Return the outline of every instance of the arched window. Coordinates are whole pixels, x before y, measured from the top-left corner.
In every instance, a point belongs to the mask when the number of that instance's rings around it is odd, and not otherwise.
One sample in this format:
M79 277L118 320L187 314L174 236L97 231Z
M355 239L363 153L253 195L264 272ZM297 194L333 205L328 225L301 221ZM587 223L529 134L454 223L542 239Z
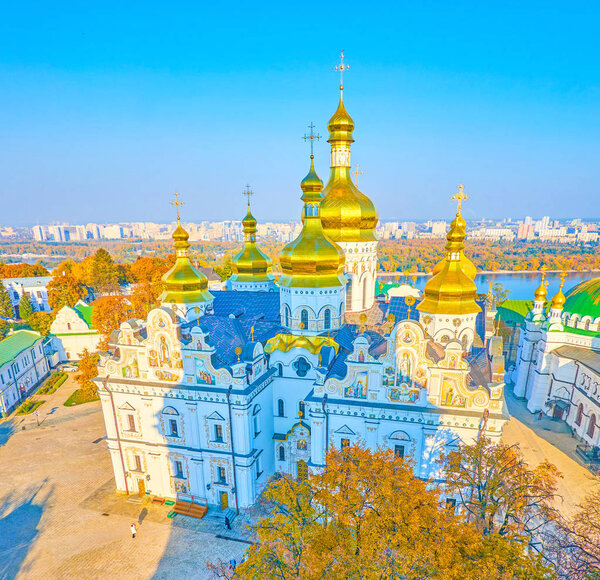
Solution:
M278 399L278 416L282 417L286 415L284 413L285 408L284 407L284 403L283 399Z
M299 357L292 365L298 376L302 377L306 376L311 367L309 362L303 357Z
M324 315L324 329L330 329L331 325L331 313L330 309L326 309Z
M287 327L289 327L290 323L290 311L288 306L285 306L284 313L284 325Z
M308 311L305 309L304 308L301 312L301 317L300 315L301 321L301 322L304 326L305 329L308 329Z
M280 445L278 449L278 458L280 461L284 461L285 459L285 449L283 445Z
M584 330L589 331L590 327L590 319L586 320L584 326Z
M468 338L466 334L463 334L462 339L462 346L465 351L467 348L467 344Z
M577 416L576 414L575 424L579 426L581 425L583 413L583 405L581 402L578 407Z
M367 287L368 289L368 284L367 277L365 277L363 281L363 309L367 309L368 301L368 292Z
M587 432L588 436L593 438L594 436L595 429L596 423L596 418L595 414L591 414L589 422Z
M282 363L279 363L277 364L278 376L283 376L283 367Z

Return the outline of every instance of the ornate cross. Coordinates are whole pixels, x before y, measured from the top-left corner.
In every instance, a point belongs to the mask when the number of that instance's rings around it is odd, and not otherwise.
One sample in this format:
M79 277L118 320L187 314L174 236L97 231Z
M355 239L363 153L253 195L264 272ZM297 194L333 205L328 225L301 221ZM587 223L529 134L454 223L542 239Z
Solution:
M316 140L320 140L321 136L317 133L316 135L313 130L316 128L312 122L311 122L309 126L307 127L310 129L310 133L307 136L306 132L303 138L304 140L310 142L311 154L311 159L314 155L313 149L314 145L314 141Z
M247 200L248 208L250 208L250 198L253 194L254 195L253 191L251 190L249 184L248 185L247 183L246 188L243 192L243 195L247 197Z
M340 72L340 90L343 90L343 72L348 69L350 68L350 66L346 64L344 64L344 52L345 51L341 50L340 57L340 64L336 66L335 65L335 70Z
M355 171L351 172L355 177L355 184L358 185L358 176L363 174L363 172L361 171L359 171L359 165L357 162L356 165Z
M177 220L180 221L180 216L179 209L183 204L183 203L179 198L179 194L175 191L174 197L174 201L171 201L170 204L176 207L177 215Z
M463 191L464 187L461 183L458 187L459 192L455 194L450 198L458 202L457 212L457 216L461 211L462 201L463 201L468 199L468 195Z

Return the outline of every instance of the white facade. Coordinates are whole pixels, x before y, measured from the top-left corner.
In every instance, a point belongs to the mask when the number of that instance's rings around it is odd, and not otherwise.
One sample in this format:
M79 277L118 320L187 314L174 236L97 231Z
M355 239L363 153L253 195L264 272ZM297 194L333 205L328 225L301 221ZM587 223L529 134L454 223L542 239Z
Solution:
M494 440L500 437L505 417L503 393L503 365L491 351L481 353L477 367L489 369L481 384L470 384L470 366L462 359L462 345L452 340L444 347L431 341L416 321L399 322L390 334L353 335L352 350L344 353L332 337L280 332L263 344L247 338L226 365L226 354L215 347L208 323L232 324L209 314L195 323L185 323L166 306L150 312L147 322L138 321L122 324L118 340L118 356L101 360L99 386L117 489L131 493L141 491L164 497L191 494L215 505L247 507L253 504L270 477L280 471L303 477L308 471L323 468L326 447L362 442L370 447L385 446L414 459L418 477L439 477L438 455L456 446L459 440L473 442L481 431ZM249 300L263 298L257 293L247 294ZM227 332L214 339L220 343Z
M58 312L50 327L50 331L55 337L54 345L55 343L59 356L59 362L79 360L85 348L90 352L95 352L101 339L100 335L82 315L80 311L82 308L91 309L84 301L79 301L77 305L73 308L64 305Z
M302 327L302 332L308 335L314 335L340 328L343 323L343 315L345 311L346 295L346 290L344 286L311 288L287 287L282 286L280 290L281 312L282 325L291 330L299 332Z
M49 276L42 276L40 277L33 277L11 278L3 279L2 282L7 289L16 312L21 299L24 294L28 295L34 311L49 312L51 311L48 301L47 285L53 277Z
M349 280L346 293L347 307L348 312L357 312L370 309L374 305L375 295L375 286L377 274L377 240L368 242L337 242L345 254L345 272Z
M40 334L32 331L20 330L0 341L0 416L5 417L9 414L49 375L49 365L44 352L43 339Z

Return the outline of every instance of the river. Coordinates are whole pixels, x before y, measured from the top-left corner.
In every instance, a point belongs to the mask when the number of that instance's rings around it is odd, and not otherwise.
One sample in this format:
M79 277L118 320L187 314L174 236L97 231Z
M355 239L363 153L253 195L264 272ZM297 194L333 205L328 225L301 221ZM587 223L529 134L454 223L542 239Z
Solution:
M539 273L529 273L516 272L512 273L492 273L480 274L476 276L475 280L477 287L479 293L487 293L490 281L494 283L501 283L509 292L508 298L520 300L532 300L535 289L539 286L540 277ZM592 278L599 277L600 272L572 272L568 273L565 279L564 290L566 291L581 281ZM559 287L560 281L560 272L550 272L545 275L548 282L548 297L550 298L555 294ZM422 290L425 284L430 278L430 276L417 276L415 283L416 287ZM391 282L393 278L386 277L380 278L382 282ZM409 278L412 286L413 283L412 278ZM405 280L402 276L400 279Z

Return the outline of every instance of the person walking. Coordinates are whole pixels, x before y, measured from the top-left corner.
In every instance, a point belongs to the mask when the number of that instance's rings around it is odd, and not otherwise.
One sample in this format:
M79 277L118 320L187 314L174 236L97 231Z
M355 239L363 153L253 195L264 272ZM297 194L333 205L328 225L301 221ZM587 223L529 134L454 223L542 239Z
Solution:
M225 517L225 528L226 526L227 530L231 530L231 524L229 519L226 515Z
M135 522L130 524L130 530L132 535L132 539L135 539L137 531L137 526Z

